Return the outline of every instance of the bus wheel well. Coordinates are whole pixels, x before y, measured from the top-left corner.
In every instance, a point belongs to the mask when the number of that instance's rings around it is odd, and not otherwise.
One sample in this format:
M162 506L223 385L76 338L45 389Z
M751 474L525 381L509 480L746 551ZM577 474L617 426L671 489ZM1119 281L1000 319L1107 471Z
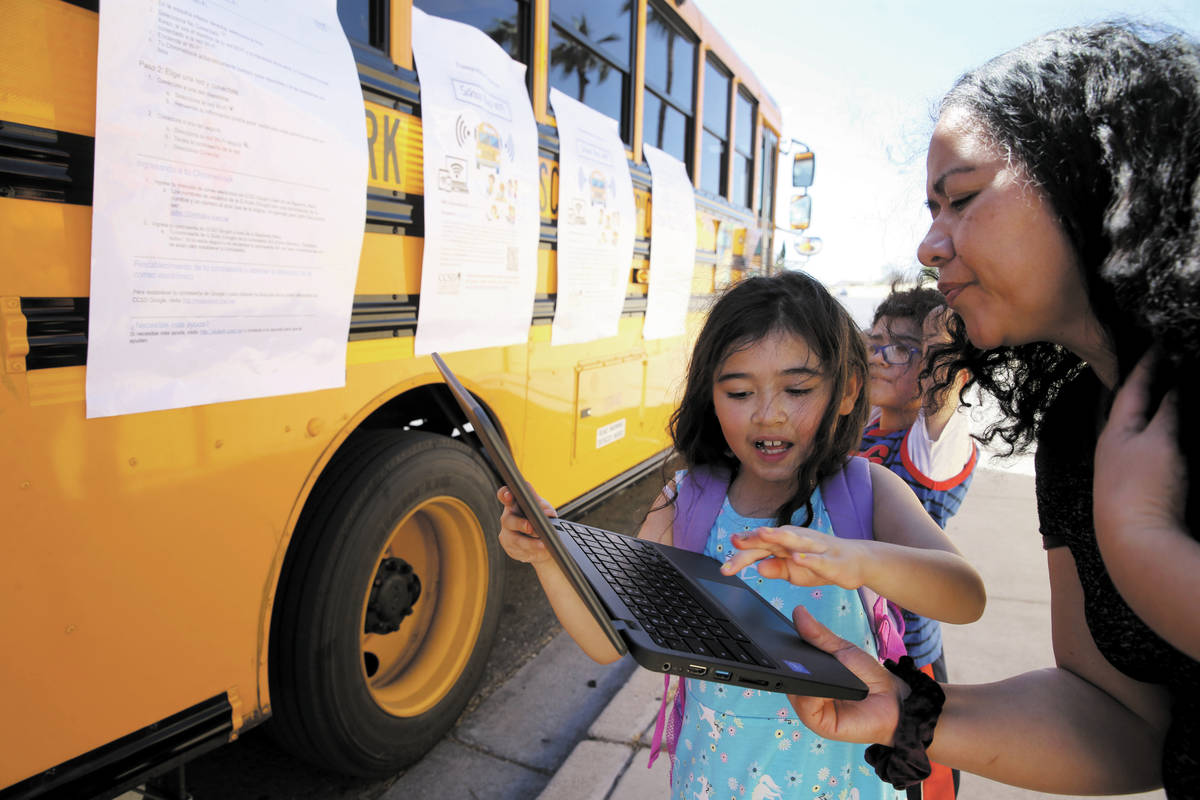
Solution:
M462 426L465 419L448 388L442 384L428 384L413 389L396 396L370 414L359 426L359 430L387 429L420 431L458 438L463 435ZM485 404L490 416L500 428L496 415Z

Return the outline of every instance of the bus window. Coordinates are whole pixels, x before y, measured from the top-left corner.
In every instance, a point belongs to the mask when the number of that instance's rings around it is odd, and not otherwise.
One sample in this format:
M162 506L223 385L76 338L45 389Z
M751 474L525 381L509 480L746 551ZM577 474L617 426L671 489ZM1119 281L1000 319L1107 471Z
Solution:
M645 85L643 123L643 135L644 141L674 156L686 165L690 177L693 173L690 156L694 108L693 91L696 44L682 33L666 12L659 12L652 4L647 6L645 42Z
M770 222L774 222L775 208L775 179L777 164L778 136L764 125L762 139L762 160L760 164L760 186L759 211L760 217Z
M753 151L756 104L752 98L740 90L736 93L735 118L731 201L736 204L751 207L753 203L752 193L753 187Z
M706 63L704 86L704 102L702 116L704 130L700 166L700 188L723 198L727 195L727 184L726 171L728 155L728 130L730 75L711 58Z
M596 110L618 121L622 140L628 143L631 139L629 120L631 73L632 14L630 4L624 0L606 0L591 2L580 0L551 0L551 26L549 34L550 66L549 85Z
M388 25L388 3L384 0L338 0L337 7L338 16L346 35L352 42L372 49L386 52L388 41L387 33Z
M529 4L526 0L414 0L413 5L429 14L466 23L483 31L495 41L515 60L529 64L530 23Z

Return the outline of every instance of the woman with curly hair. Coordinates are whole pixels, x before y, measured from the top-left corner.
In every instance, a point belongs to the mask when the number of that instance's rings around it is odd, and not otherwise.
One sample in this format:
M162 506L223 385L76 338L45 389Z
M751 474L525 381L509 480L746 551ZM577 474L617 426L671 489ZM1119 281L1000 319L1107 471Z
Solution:
M1035 443L1038 511L1051 581L1055 667L984 685L939 685L902 663L886 669L797 610L796 625L806 639L839 656L869 684L872 694L860 703L793 697L801 721L826 738L874 743L867 756L882 777L902 786L918 781L930 759L1003 782L1049 792L1113 795L1164 786L1171 798L1200 797L1200 617L1192 611L1200 565L1200 492L1188 489L1200 453L1196 415L1176 411L1195 408L1200 328L1200 49L1190 38L1111 24L1051 32L961 77L941 103L927 161L927 196L933 222L917 253L922 263L938 271L939 288L958 315L956 346L940 351L936 373L945 385L961 371L998 399L1004 418L986 433L1018 450ZM738 546L770 546L752 538Z

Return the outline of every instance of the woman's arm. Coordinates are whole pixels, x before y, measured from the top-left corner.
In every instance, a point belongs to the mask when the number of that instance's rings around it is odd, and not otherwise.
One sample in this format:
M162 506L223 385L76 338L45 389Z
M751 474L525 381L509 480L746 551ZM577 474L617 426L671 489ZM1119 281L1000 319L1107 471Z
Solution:
M1086 626L1083 609L1084 599L1072 555L1064 546L1048 551L1054 652L1058 666L987 685L947 687L947 701L929 754L937 761L990 778L1046 792L1081 794L1107 794L1143 791L1160 785L1161 744L1169 719L1168 697L1162 688L1132 680L1114 668L1097 649Z
M1183 522L1188 480L1177 442L1176 393L1170 392L1147 422L1149 363L1144 357L1117 395L1108 420L1096 447L1094 479L1094 513L1097 541L1109 575L1131 609L1162 638L1194 659L1200 659L1200 618L1183 610L1194 594L1195 577L1200 571L1200 543L1190 535Z
M1108 664L1092 642L1083 619L1083 600L1072 558L1064 547L1049 553L1056 667L1031 672L986 685L945 685L946 700L928 753L934 761L1005 783L1041 791L1071 794L1108 794L1140 791L1159 786L1162 739L1169 720L1168 699L1161 688L1133 681ZM868 699L856 702L807 697L789 697L801 720L818 735L843 741L892 743L900 700L908 689L867 654L834 635L799 607L793 612L798 631L808 642L835 655L869 685Z

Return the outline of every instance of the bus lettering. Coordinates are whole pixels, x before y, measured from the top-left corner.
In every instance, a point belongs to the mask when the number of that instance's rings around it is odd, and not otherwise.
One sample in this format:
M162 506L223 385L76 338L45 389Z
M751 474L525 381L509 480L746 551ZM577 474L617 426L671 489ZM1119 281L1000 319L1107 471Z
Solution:
M393 126L388 123L392 121L386 114L383 119L384 136L383 169L383 179L386 183L389 179L389 166L395 170L395 180L400 181L402 177L398 164L396 141L400 128L400 118L395 118Z
M543 220L552 221L556 219L558 214L558 200L559 168L557 162L541 157L539 167L540 209L540 215Z
M368 145L370 176L370 180L377 180L377 170L375 160L375 145L378 132L378 123L374 112L368 108L365 113L368 130Z

